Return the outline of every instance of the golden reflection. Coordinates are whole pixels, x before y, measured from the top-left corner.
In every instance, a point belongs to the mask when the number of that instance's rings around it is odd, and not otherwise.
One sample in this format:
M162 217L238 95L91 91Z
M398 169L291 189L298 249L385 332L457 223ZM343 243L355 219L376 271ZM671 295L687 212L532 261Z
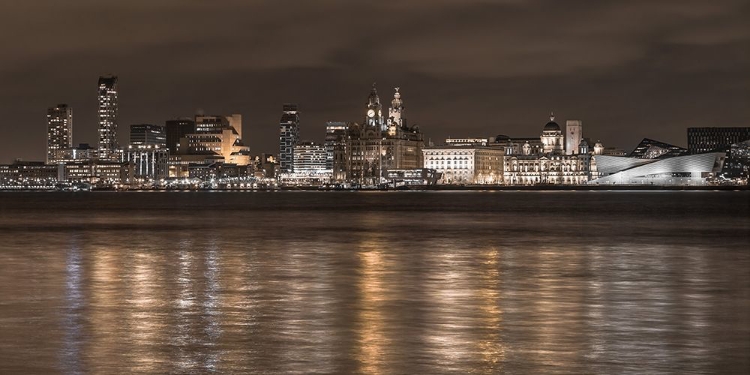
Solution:
M123 262L117 248L99 246L92 251L92 263L90 289L91 299L90 325L92 329L91 343L89 349L92 363L128 363L124 356L125 350L119 350L113 341L121 332L125 320L124 313L121 307L123 302L118 296L118 288L121 287L120 271Z
M388 292L384 287L383 270L388 269L390 265L386 262L382 253L378 248L379 243L371 239L362 243L362 249L359 255L362 272L359 283L360 298L359 319L360 324L359 333L359 350L357 358L362 367L362 372L369 374L382 374L387 372L384 368L385 349L392 343L384 333L385 319L383 308L383 303Z
M482 257L483 261L480 273L481 286L478 290L479 296L479 309L482 313L481 316L484 335L477 340L478 350L482 357L481 373L493 373L505 362L505 348L501 334L502 328L502 322L501 297L499 291L501 288L501 281L499 268L500 262L500 252L494 248L482 253Z
M128 316L130 351L138 355L133 355L134 369L137 372L156 370L159 363L163 363L164 359L159 357L160 352L153 349L159 346L159 338L163 337L163 324L156 314L160 308L160 302L164 299L159 294L162 289L156 284L157 278L157 273L153 266L159 261L152 251L147 250L133 253L133 263L129 277L130 297L128 301Z

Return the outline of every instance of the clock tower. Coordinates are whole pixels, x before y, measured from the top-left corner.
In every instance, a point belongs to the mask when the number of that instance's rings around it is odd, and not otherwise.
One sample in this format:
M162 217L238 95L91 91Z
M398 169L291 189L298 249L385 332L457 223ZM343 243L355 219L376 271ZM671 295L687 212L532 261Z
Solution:
M384 123L382 115L382 106L379 99L376 88L376 84L373 83L371 92L368 98L368 101L366 105L366 113L365 124L370 127L374 127L381 131L385 130L384 127Z

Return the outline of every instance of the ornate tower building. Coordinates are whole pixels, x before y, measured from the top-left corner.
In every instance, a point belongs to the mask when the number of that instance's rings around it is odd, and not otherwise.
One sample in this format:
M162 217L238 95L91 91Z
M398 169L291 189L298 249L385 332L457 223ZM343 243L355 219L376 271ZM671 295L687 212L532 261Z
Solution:
M374 127L381 131L387 130L385 122L383 121L382 110L382 106L379 99L377 92L375 83L373 83L371 92L368 97L368 101L366 105L366 113L365 124L370 127Z
M397 133L397 129L406 126L406 120L404 114L404 108L402 99L399 91L399 87L395 88L394 98L391 103L391 107L389 109L389 117L387 122L387 126L389 135L394 135Z
M550 120L544 127L542 134L540 138L543 144L543 152L551 154L561 154L564 152L563 147L563 135L560 126L554 121L555 117L553 113L550 116Z

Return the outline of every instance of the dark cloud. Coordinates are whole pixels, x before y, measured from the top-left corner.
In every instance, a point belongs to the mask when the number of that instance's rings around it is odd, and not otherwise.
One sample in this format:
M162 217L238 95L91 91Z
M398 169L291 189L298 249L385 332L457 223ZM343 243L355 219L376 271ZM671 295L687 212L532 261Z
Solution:
M95 143L95 84L99 74L114 73L121 77L121 143L125 143L129 123L160 123L172 117L192 115L199 107L210 113L243 113L246 137L254 152L275 152L281 103L298 102L302 109L303 137L321 140L326 120L360 121L371 81L377 81L384 100L388 101L394 85L402 88L410 122L418 123L427 136L437 141L447 136L538 135L551 109L561 118L583 119L584 134L610 145L631 149L643 136L684 145L687 126L747 126L750 115L750 29L747 24L750 8L746 1L681 1L557 0L352 2L348 1L146 1L110 2L70 0L7 3L0 14L0 99L4 105L0 163L16 158L43 159L45 143L45 108L64 101L74 107L74 141Z

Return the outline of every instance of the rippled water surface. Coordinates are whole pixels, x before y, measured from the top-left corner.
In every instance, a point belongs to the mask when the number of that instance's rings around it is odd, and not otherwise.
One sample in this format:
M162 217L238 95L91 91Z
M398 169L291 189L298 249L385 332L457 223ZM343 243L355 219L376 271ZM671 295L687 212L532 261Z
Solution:
M635 373L750 373L750 195L746 192L578 192L290 193L0 193L0 373L333 373L389 374L496 373Z

